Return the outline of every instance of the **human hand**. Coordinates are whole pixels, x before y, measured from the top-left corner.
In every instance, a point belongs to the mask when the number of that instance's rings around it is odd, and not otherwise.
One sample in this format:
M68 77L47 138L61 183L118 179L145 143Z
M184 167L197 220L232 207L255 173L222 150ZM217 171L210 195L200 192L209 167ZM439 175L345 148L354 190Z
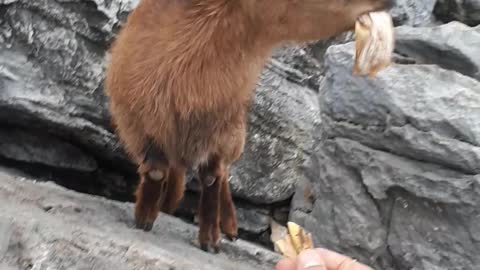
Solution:
M319 248L317 249L312 249L306 250L301 252L295 260L290 259L286 258L281 260L276 266L276 270L346 270L374 270L367 266L356 261L349 257L326 249Z

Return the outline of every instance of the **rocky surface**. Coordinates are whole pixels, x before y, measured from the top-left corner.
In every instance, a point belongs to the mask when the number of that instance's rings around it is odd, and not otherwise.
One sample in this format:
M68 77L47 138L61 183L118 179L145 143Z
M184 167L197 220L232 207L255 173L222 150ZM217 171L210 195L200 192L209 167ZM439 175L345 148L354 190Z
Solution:
M464 0L460 1L456 0L437 0L435 6L434 13L441 21L446 22L454 21L454 20L462 22L468 25L473 26L480 24L480 0Z
M97 197L80 194L66 189L50 182L34 182L12 172L0 169L0 270L45 269L93 269L98 270L123 269L127 270L172 269L273 269L275 263L280 259L279 255L255 245L240 240L233 242L222 240L222 252L216 255L204 252L196 244L197 228L171 216L161 215L152 231L148 233L135 229L132 213L134 206L130 203L119 203Z
M395 25L425 26L431 24L435 22L435 18L432 12L434 10L435 4L437 0L396 0L395 5L391 11L394 21Z
M300 185L293 201L291 218L315 233L316 244L340 250L382 269L477 269L480 265L480 165L480 125L480 82L478 76L480 41L479 29L453 22L439 27L415 29L406 25L397 29L398 52L411 60L408 64L398 63L381 72L376 79L351 76L354 43L329 47L326 56L327 76L319 96L322 124L316 133L315 155L308 171L309 182Z
M464 75L480 80L480 58L478 55L478 48L480 45L480 26L472 27L456 22L452 22L444 25L419 28L414 28L406 26L401 26L396 29L396 34L398 37L396 44L396 51L401 54L406 55L414 59L416 64L425 64L438 65L444 69L456 71Z

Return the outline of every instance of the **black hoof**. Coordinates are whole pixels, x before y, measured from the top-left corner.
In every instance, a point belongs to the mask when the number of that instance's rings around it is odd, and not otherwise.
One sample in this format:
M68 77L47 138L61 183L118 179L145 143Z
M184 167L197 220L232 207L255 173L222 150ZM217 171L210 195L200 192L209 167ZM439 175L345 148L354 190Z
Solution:
M236 242L238 238L237 237L237 236L226 235L226 239L232 242Z
M144 227L144 223L139 221L136 221L135 224L135 228L138 229L143 229Z
M153 223L151 222L143 222L137 221L135 224L136 229L138 229L143 230L147 232L152 230L153 226Z
M151 231L153 227L153 223L151 222L146 222L146 223L143 228L143 230L147 232Z
M208 252L208 244L202 243L204 244L200 244L200 249L206 252Z

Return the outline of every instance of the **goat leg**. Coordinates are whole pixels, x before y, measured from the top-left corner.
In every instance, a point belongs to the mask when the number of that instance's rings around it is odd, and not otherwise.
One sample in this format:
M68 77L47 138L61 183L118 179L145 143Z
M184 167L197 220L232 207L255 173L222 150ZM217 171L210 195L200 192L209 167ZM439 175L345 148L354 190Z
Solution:
M171 215L175 212L179 204L183 197L185 189L184 181L186 172L186 167L170 167L168 175L168 184L165 201L160 206L161 212Z
M147 231L151 230L160 210L160 206L164 203L167 194L169 174L168 161L161 150L149 147L145 153L145 158L141 164L139 165L138 172L140 176L140 183L137 188L136 193L135 218L136 228Z
M235 208L230 191L228 179L228 172L225 172L226 178L221 184L220 204L221 210L220 216L221 220L221 229L222 231L230 241L236 241L238 233L237 225L236 212Z
M199 172L199 179L201 183L201 192L199 208L199 241L201 249L207 252L210 243L215 253L219 253L220 227L220 195L222 182L226 180L221 170L222 162L217 158L213 158L205 165L200 167Z

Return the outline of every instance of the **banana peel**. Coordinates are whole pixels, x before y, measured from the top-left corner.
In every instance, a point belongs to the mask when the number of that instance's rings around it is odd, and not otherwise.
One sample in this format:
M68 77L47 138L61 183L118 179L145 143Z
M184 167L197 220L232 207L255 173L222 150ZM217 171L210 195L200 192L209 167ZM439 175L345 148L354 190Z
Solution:
M275 250L280 253L285 257L293 259L302 251L307 249L311 249L314 247L313 243L313 239L310 233L307 233L302 227L297 224L293 222L288 222L286 228L272 221L272 234L271 239L274 244Z
M394 47L394 28L392 18L388 12L382 11L378 12L373 12L362 15L357 20L355 26L355 58L353 70L353 75L368 75L370 78L376 76L379 71L389 66L391 63Z

